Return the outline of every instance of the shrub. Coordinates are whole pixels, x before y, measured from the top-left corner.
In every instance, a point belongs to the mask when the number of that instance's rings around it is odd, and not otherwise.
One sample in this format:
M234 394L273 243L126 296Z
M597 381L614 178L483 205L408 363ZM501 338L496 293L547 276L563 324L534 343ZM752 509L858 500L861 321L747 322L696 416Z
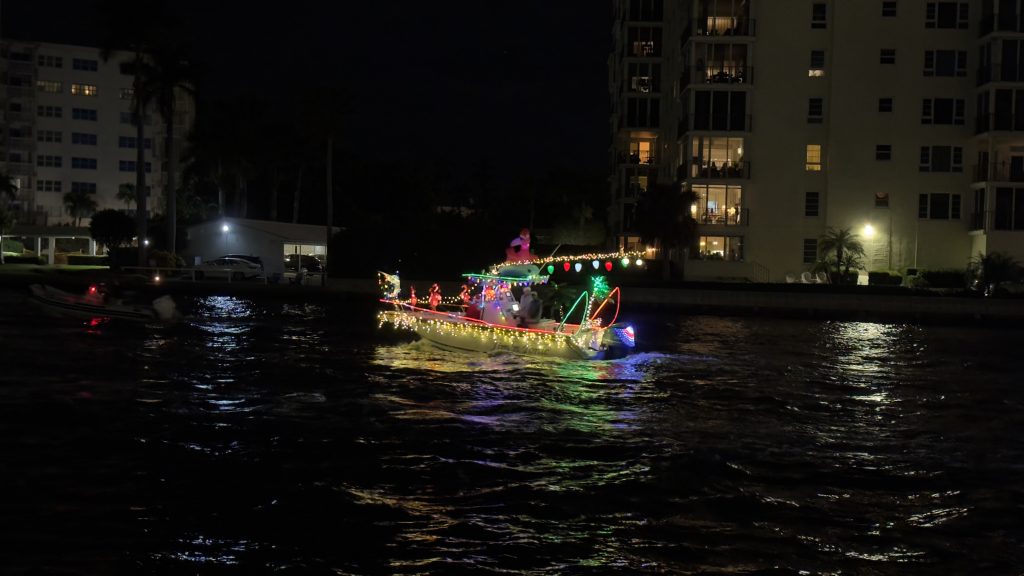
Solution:
M32 264L36 264L40 265L45 264L45 260L41 256L27 255L17 255L13 256L5 256L5 262L12 264L17 263Z
M158 267L171 268L181 268L185 266L184 260L175 254L165 251L158 250L150 253L148 258L150 265Z
M54 257L54 265L68 265L68 255L63 253L57 253Z
M902 282L902 276L886 271L873 271L868 273L868 281L869 285L894 286L899 286Z
M964 270L948 269L944 270L923 270L918 272L915 283L915 287L940 288L946 288L961 289L966 287L967 283L967 278Z
M75 254L70 254L66 256L68 265L90 265L99 266L108 265L109 261L108 257L104 256L96 256Z
M0 248L3 252L14 253L20 254L24 252L24 245L19 241L15 239L5 237L2 241L2 248Z

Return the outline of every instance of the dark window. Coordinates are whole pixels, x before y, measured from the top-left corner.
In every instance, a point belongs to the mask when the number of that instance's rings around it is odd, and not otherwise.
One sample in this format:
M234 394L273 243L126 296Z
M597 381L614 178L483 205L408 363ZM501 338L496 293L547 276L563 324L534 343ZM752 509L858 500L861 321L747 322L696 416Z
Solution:
M948 125L953 124L960 125L964 125L965 104L963 99L936 98L922 100L922 124L943 124Z
M874 203L875 207L883 208L882 207L888 208L889 204L889 192L875 192Z
M663 0L631 0L629 4L630 10L630 15L629 19L632 21L662 21Z
M73 69L83 71L98 71L98 61L89 59L85 59L73 58Z
M97 186L96 183L84 182L72 182L71 192L83 192L93 194L95 194L97 190Z
M925 28L953 29L968 29L968 2L943 1L945 2L928 2L926 5L926 17Z
M876 160L883 161L887 161L891 160L892 154L892 150L891 145L883 145L879 144L881 145L876 145L876 153L875 151Z
M73 108L72 113L72 119L78 120L97 121L98 117L97 110L93 109Z
M967 73L967 51L943 50L926 50L924 54L924 69L923 74L927 77L935 76L946 77L965 77Z
M808 102L808 118L807 122L813 124L819 124L823 122L823 98L810 98Z
M815 70L819 70L824 69L825 63L825 52L822 50L812 50L810 56L810 69Z
M880 98L878 102L878 112L893 112L893 98Z
M963 172L962 147L940 146L923 146L920 150L920 157L919 170L922 172Z
M929 219L949 219L949 202L950 204L949 194L931 194L930 200L929 215Z
M881 49L880 54L880 64L896 64L896 49Z
M918 217L924 219L937 219L941 220L960 219L961 215L961 198L959 194L937 193L930 194L919 194L919 202Z
M97 145L98 138L96 134L82 133L73 132L71 136L72 136L72 144L89 145Z
M814 3L812 6L812 11L811 28L816 29L823 29L827 27L827 5L824 3Z
M818 192L807 192L805 195L805 216L810 217L815 217L819 216L819 203L820 201Z
M93 170L97 169L97 159L93 158L72 157L72 169L82 169Z
M803 244L803 263L813 263L817 261L818 241L816 238L810 238L808 239L804 239Z
M896 0L888 0L882 2L882 17L893 17L897 16L897 4Z

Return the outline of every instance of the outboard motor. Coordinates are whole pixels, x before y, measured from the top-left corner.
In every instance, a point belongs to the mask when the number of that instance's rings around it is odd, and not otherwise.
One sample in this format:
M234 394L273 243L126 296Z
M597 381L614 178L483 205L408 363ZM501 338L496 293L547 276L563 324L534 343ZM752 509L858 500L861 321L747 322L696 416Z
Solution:
M164 295L154 300L152 304L159 320L164 321L171 321L177 319L178 315L175 303L171 297L167 295Z
M605 356L606 359L621 358L631 353L635 347L635 330L631 323L617 323L610 326L605 330L602 343L607 349Z

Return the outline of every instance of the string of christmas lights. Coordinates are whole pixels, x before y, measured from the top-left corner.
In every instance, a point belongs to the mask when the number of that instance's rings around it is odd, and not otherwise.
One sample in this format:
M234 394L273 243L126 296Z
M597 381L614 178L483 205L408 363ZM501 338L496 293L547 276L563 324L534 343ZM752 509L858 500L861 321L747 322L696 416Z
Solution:
M549 273L553 272L554 264L562 263L566 272L575 265L576 272L583 270L583 263L589 260L595 269L599 268L602 261L609 272L613 262L620 262L624 268L630 265L643 266L646 253L641 251L632 251L630 252L591 253L556 257L552 256L525 261L499 263L491 266L489 273L496 276L502 268L509 266L535 265L542 269L547 265Z

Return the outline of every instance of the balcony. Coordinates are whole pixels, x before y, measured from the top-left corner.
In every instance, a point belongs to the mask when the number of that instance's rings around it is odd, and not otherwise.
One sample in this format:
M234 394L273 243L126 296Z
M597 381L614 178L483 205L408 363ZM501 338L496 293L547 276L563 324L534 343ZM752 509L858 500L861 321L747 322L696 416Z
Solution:
M976 85L979 86L992 82L1017 83L1024 83L1024 75L1015 70L1004 70L1002 66L997 63L996 65L980 67L977 72Z
M736 179L750 179L750 162L741 162L723 163L720 167L714 162L710 163L703 163L693 164L690 168L689 174L685 173L684 165L679 167L679 179L729 180Z
M970 218L969 231L983 231L989 229L988 223L990 219L991 212L976 212L971 214Z
M704 226L749 226L749 208L744 208L738 209L730 208L726 210L714 211L705 211L698 215L693 215L698 224Z
M656 160L654 154L650 152L643 152L641 153L619 154L618 161L620 164L643 165L654 165Z
M974 165L972 172L972 183L993 182L1024 182L1024 165L1014 165L1004 162L988 164Z
M705 37L753 37L756 33L756 20L751 18L723 16L692 19L683 33L684 43L688 38Z
M679 124L679 135L692 131L715 131L746 132L751 130L752 122L752 115L724 114L685 115Z
M980 21L979 28L979 37L983 37L995 32L1024 32L1024 23L1021 19L1022 14L1009 13L1011 14L992 14L984 16Z
M981 134L992 131L1024 131L1024 114L1020 115L1006 114L990 114L986 115L979 115L976 119L975 134Z
M685 87L692 83L701 84L737 84L752 85L754 80L753 67L747 66L725 66L711 63L705 69L690 67L684 69L681 79L681 87Z

